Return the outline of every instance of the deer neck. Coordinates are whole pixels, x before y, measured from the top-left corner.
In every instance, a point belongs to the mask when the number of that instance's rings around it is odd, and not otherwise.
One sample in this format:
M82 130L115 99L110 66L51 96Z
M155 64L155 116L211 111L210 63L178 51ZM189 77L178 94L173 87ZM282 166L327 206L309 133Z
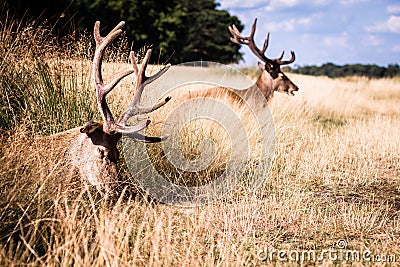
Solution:
M273 96L274 91L273 89L272 80L265 78L265 75L261 74L253 85L248 88L248 95L252 95L256 93L256 91L260 91L265 98L268 103L270 100Z

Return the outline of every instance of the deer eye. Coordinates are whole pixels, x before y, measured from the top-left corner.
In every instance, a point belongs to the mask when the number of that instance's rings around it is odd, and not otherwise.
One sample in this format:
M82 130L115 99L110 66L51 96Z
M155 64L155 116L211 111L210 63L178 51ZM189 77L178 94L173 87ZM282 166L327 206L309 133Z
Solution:
M280 72L274 69L272 69L269 71L268 72L273 79L275 79L279 77L280 77Z

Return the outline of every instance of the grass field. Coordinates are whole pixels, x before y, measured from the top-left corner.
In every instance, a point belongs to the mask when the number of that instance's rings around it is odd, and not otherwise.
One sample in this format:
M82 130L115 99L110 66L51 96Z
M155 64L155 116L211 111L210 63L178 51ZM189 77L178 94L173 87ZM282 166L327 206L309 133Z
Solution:
M274 118L276 135L274 160L271 171L255 194L250 194L244 189L237 188L219 200L204 206L189 208L176 207L152 201L130 184L123 187L115 199L104 198L89 188L63 164L64 148L46 144L46 138L31 138L79 126L87 120L97 116L93 89L90 84L90 63L82 58L72 61L57 57L56 61L47 60L46 69L33 59L38 55L26 53L23 59L9 49L14 45L10 38L8 50L4 48L8 27L2 29L2 46L1 78L2 108L0 158L0 265L89 266L237 266L268 265L272 261L278 265L316 264L327 265L331 263L360 265L368 261L400 261L400 137L400 79L369 79L361 77L334 79L296 75L288 75L301 89L294 97L276 94L270 106ZM116 88L109 100L114 110L121 110L130 98L129 81ZM107 64L105 73L111 74L121 68L121 64ZM121 165L120 180L129 180L129 172ZM13 60L19 64L4 64Z

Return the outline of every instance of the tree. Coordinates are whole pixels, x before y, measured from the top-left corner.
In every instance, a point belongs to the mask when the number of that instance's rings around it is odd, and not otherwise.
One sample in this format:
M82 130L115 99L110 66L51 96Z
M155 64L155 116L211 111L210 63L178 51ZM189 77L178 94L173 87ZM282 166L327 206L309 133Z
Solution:
M243 26L237 17L230 15L226 10L217 10L218 4L213 0L165 0L161 1L145 0L98 0L94 1L82 0L77 0L78 13L79 23L82 27L90 27L99 17L104 25L114 25L121 19L126 20L127 24L126 28L128 39L133 41L132 49L137 50L145 46L152 46L156 50L152 57L158 57L157 60L164 61L169 59L173 63L178 63L199 60L209 60L224 63L237 62L242 59L242 55L239 51L240 46L229 41L230 37L228 26L234 24L242 31Z
M389 64L386 70L386 76L389 77L393 77L397 75L398 77L400 74L400 66L397 64Z
M6 0L5 2L1 2L0 7L0 11L20 19L23 18L29 20L33 18L37 21L39 25L42 21L46 21L49 25L53 32L57 35L65 35L70 33L73 24L70 24L70 19L74 14L75 11L72 8L72 4L71 0L40 0L36 1L26 0ZM6 12L3 10L6 9Z
M333 78L339 77L354 76L363 76L373 78L378 78L400 76L400 68L398 64L394 64L390 65L386 68L384 67L371 64L366 65L360 64L348 64L341 66L336 65L332 63L326 63L320 66L305 66L294 68L287 68L288 71L295 73L303 74L308 75L323 76L327 76Z
M71 16L74 24L79 30L92 30L95 21L100 20L102 28L105 32L122 20L126 21L125 31L129 42L132 42L132 49L136 51L149 46L154 49L152 61L177 63L200 60L208 60L224 63L237 62L242 59L242 55L239 51L240 46L231 42L228 26L234 23L240 31L244 28L237 17L230 15L227 11L218 9L218 4L213 0L76 0L72 1L62 0L58 1L42 0L34 1L20 0L18 8L21 14L28 8L33 16L37 16L42 13L47 18L53 18L53 23L58 22L60 17L65 18L66 14ZM59 27L71 29L58 23ZM14 1L8 0L12 6Z
M235 24L240 31L243 29L243 26L237 17L230 15L226 10L217 10L217 4L215 4L214 0L186 0L185 3L188 13L187 12L186 22L192 27L188 27L185 37L183 49L176 59L182 62L196 60L215 61L223 63L238 62L242 59L242 54L238 52L240 47L238 44L235 44L230 41L230 34L228 30L229 25Z

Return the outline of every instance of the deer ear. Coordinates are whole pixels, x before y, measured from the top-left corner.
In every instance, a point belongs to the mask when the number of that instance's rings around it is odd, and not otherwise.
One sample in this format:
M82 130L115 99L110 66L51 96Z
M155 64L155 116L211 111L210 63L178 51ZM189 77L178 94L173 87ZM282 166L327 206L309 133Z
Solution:
M264 64L260 62L258 62L258 65L261 70L265 70L265 64Z
M102 125L98 122L92 121L88 121L81 129L80 127L80 132L88 134L88 135L92 133L97 129L102 129Z

